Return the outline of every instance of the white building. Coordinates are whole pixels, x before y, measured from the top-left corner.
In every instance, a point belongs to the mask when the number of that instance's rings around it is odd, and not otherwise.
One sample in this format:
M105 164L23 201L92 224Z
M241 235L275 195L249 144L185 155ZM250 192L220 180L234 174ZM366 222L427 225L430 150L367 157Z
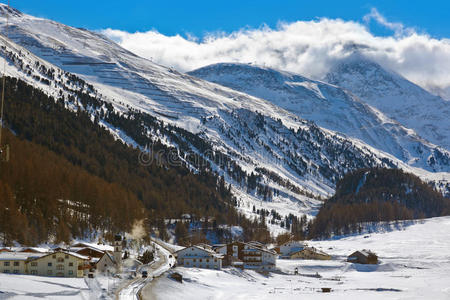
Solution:
M85 274L85 270L89 269L89 258L72 252L60 251L53 252L44 253L22 252L4 252L0 253L0 273L25 274L43 276L72 277L81 277Z
M276 263L277 253L264 247L260 247L254 244L245 244L242 252L243 258L244 268L249 269L255 269L263 271L272 271L276 269Z
M306 246L306 244L304 242L300 241L296 241L290 240L292 241L285 242L284 244L280 245L280 255L283 256L288 256L292 253L297 252L303 250Z
M220 270L222 267L222 263L223 255L219 254L208 248L197 245L195 245L180 250L176 252L177 259L177 263L179 266L190 267L204 268Z
M116 271L116 265L114 257L112 253L107 251L104 254L96 263L96 268L97 272L104 273L115 273Z

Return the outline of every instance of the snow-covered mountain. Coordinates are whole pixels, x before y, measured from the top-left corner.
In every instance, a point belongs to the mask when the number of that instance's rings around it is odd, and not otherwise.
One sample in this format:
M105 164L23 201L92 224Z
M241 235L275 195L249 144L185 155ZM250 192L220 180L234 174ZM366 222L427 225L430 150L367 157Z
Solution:
M145 136L154 141L160 141L184 150L181 159L187 161L186 147L211 162L213 169L223 175L237 197L239 208L249 213L253 204L279 210L283 214L313 211L321 202L316 198L332 194L337 179L347 172L358 168L379 166L400 167L428 179L436 175L425 170L411 167L395 157L366 144L359 140L345 137L333 131L321 128L268 101L184 74L156 64L137 56L97 33L64 25L56 22L27 15L0 4L0 28L5 32L5 14L9 14L8 40L2 36L2 57L7 54L7 74L24 80L62 101L66 101L67 107L75 110L79 107L87 111L113 134L128 143L142 148L146 146L135 138ZM130 118L140 117L142 121L137 128L124 128L107 122L104 113L106 106L111 106L116 111ZM80 97L93 97L98 105L82 104ZM447 180L448 173L440 173Z
M435 96L391 70L387 70L376 63L366 58L360 54L356 53L344 59L333 67L323 80L338 85L350 91L367 103L381 111L389 117L414 130L422 137L437 145L450 149L450 101L442 99L441 97Z
M448 152L435 146L419 137L414 131L406 128L386 116L381 112L366 104L350 93L336 86L319 81L309 79L299 75L274 69L246 64L230 63L221 63L208 66L189 72L191 75L235 89L270 101L276 105L289 111L304 119L312 120L320 126L325 128L343 133L348 136L357 138L374 147L391 154L410 165L427 169L433 171L449 171L449 160L436 164L435 157L449 157Z

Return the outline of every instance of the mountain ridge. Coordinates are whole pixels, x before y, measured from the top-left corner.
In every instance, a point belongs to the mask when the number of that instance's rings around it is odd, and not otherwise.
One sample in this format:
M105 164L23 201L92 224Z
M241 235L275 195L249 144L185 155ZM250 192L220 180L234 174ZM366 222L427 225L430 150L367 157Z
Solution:
M324 129L289 112L265 100L190 76L153 63L137 56L95 33L66 26L55 22L24 15L9 20L14 27L11 35L12 41L6 43L8 55L7 74L23 79L65 103L66 107L75 111L79 109L90 113L92 121L96 120L116 137L142 150L156 142L179 149L179 159L191 165L192 172L199 172L189 157L191 152L209 161L211 169L225 178L237 200L237 207L248 215L253 216L252 205L278 210L284 214L314 213L321 203L320 199L333 193L335 182L348 171L363 167L386 166L404 168L434 181L436 174L408 166L394 157L356 140L344 137L330 130ZM107 106L116 116L124 116L126 120L105 116ZM205 149L222 157L221 161L207 155ZM48 69L54 69L54 75L48 74Z
M338 85L348 90L370 105L378 109L389 117L414 130L421 136L435 144L441 146L445 149L450 149L450 122L447 116L450 115L450 101L445 100L438 96L433 95L417 85L399 75L392 70L388 70L360 54L357 53L339 61L325 76L324 81Z
M433 171L448 171L450 160L446 160L441 168L435 164L435 160L430 158L437 152L449 156L449 152L426 141L420 137L412 130L404 127L396 121L390 119L378 110L363 102L349 92L338 87L324 82L309 79L301 75L289 72L254 65L234 63L217 63L187 73L255 96L266 99L304 119L312 120L320 126L335 131L342 133L350 137L357 138L376 148L389 153L404 161L405 163Z

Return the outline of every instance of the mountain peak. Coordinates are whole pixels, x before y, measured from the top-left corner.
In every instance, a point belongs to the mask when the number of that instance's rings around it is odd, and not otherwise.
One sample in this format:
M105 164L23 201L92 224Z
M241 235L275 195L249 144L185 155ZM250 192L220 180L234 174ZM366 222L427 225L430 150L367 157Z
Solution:
M10 18L12 16L16 17L20 17L23 16L23 13L16 9L6 4L0 3L0 16L2 17L6 17L7 14Z
M450 113L450 101L446 101L439 97L432 94L395 72L395 70L390 70L362 55L357 53L341 60L332 67L329 73L326 75L324 80L332 84L342 87L351 92L370 105L376 108L391 118L399 122L407 127L415 130L419 135L437 145L450 149L450 137L448 116Z

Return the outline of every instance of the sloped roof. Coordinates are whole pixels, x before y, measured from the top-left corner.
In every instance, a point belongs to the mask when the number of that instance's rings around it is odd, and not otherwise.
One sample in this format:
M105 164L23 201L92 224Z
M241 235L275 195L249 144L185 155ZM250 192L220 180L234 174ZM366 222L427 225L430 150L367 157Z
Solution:
M308 250L317 254L323 255L330 256L329 254L314 247L306 247L302 249L301 250L295 251L289 254L289 255L293 255L297 253L304 252L302 251Z
M211 249L205 248L201 246L197 245L193 245L193 246L186 247L175 252L177 254L189 248L191 248L193 247L198 249L204 252L205 252L211 256L213 256L219 258L223 258L223 255L217 253Z
M44 256L45 256L45 254L39 253L35 253L17 252L1 252L0 255L0 261L17 260L25 261L31 259L38 258Z
M20 252L28 251L26 250L32 251L36 253L46 253L50 252L50 249L49 248L37 247L25 247L20 250Z
M373 252L369 250L365 249L361 250L356 251L349 255L349 256L353 256L359 253L364 256L367 257L372 256L370 255L375 255L375 256L377 255Z
M93 243L85 242L78 242L71 245L71 248L78 247L88 247L96 249L100 251L114 251L114 247L109 245L102 245Z
M89 257L81 255L77 253L68 251L64 251L60 250L61 251L56 251L47 253L37 257L35 257L29 260L34 260L51 255L58 254L56 253L61 253L69 255L83 260L89 260ZM33 256L35 256L34 254Z

